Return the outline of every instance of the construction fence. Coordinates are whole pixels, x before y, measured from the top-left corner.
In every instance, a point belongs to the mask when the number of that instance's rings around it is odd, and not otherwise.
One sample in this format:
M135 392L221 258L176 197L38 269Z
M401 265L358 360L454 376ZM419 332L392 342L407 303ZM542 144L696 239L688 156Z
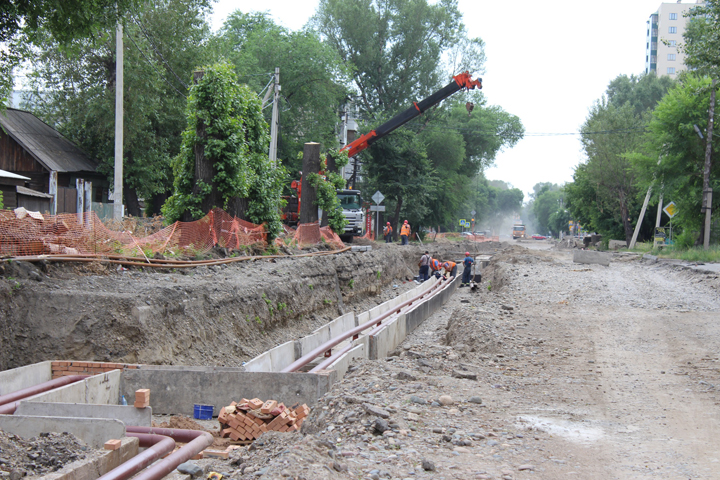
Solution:
M139 237L128 231L119 231L108 228L94 212L74 214L45 215L20 208L15 210L0 210L0 256L18 256L56 254L76 255L81 254L115 254L142 257L150 257L158 253L167 256L195 256L207 254L215 247L224 248L229 252L241 250L255 244L267 245L267 234L264 225L256 225L228 214L221 209L215 208L200 220L189 222L176 222L150 235ZM276 245L291 244L303 246L324 242L334 248L345 247L339 237L326 227L320 228L318 222L299 226L297 230L288 230L276 240Z

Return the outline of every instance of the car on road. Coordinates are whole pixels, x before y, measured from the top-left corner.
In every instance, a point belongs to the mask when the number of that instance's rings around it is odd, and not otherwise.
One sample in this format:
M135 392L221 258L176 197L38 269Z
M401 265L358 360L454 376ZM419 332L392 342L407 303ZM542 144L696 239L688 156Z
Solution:
M547 237L543 235L537 234L533 234L531 238L535 240L542 240L547 239Z

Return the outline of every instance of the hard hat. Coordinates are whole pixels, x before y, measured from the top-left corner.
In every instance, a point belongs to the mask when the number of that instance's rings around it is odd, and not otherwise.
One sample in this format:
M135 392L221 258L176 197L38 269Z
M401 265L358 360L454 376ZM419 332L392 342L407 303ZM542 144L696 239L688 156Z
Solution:
M465 252L465 255L468 256L471 254L469 252Z
M387 225L390 225L390 222L387 222Z
M406 220L403 222L407 224L408 222L408 220Z

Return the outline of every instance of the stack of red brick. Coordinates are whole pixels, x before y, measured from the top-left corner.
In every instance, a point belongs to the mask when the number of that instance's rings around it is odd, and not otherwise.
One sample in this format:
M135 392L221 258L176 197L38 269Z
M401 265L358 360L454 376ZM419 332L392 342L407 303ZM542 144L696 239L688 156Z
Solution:
M141 365L101 362L62 361L51 361L52 380L63 376L76 375L95 375L112 371L118 369L139 369Z
M257 439L263 433L269 431L291 432L298 431L309 412L309 407L304 404L294 409L287 408L285 405L274 400L263 401L257 398L249 400L244 398L237 402L233 402L228 406L221 408L218 418L222 429L222 437L229 437L236 441Z

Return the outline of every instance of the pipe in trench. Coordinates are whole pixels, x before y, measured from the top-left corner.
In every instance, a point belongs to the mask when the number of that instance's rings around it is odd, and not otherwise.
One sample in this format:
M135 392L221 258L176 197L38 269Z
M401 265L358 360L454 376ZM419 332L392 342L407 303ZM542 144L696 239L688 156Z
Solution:
M455 277L450 279L439 282L428 290L402 303L364 324L354 328L337 337L328 341L281 370L284 373L295 372L329 349L337 345L346 339L367 329L380 322L384 319L396 313L405 306L409 305L425 296L430 294L434 290L442 290L452 283ZM435 296L436 292L429 296ZM447 283L442 285L443 281Z
M88 375L73 375L71 376L65 376L7 394L0 396L0 414L13 414L21 400L42 393L59 388L63 386L75 383L89 377Z
M140 439L140 447L147 448L145 450L99 478L98 480L115 480L126 479L141 471L163 456L171 452L175 447L176 442L172 437L155 434L141 433L127 433L127 437L136 437Z

